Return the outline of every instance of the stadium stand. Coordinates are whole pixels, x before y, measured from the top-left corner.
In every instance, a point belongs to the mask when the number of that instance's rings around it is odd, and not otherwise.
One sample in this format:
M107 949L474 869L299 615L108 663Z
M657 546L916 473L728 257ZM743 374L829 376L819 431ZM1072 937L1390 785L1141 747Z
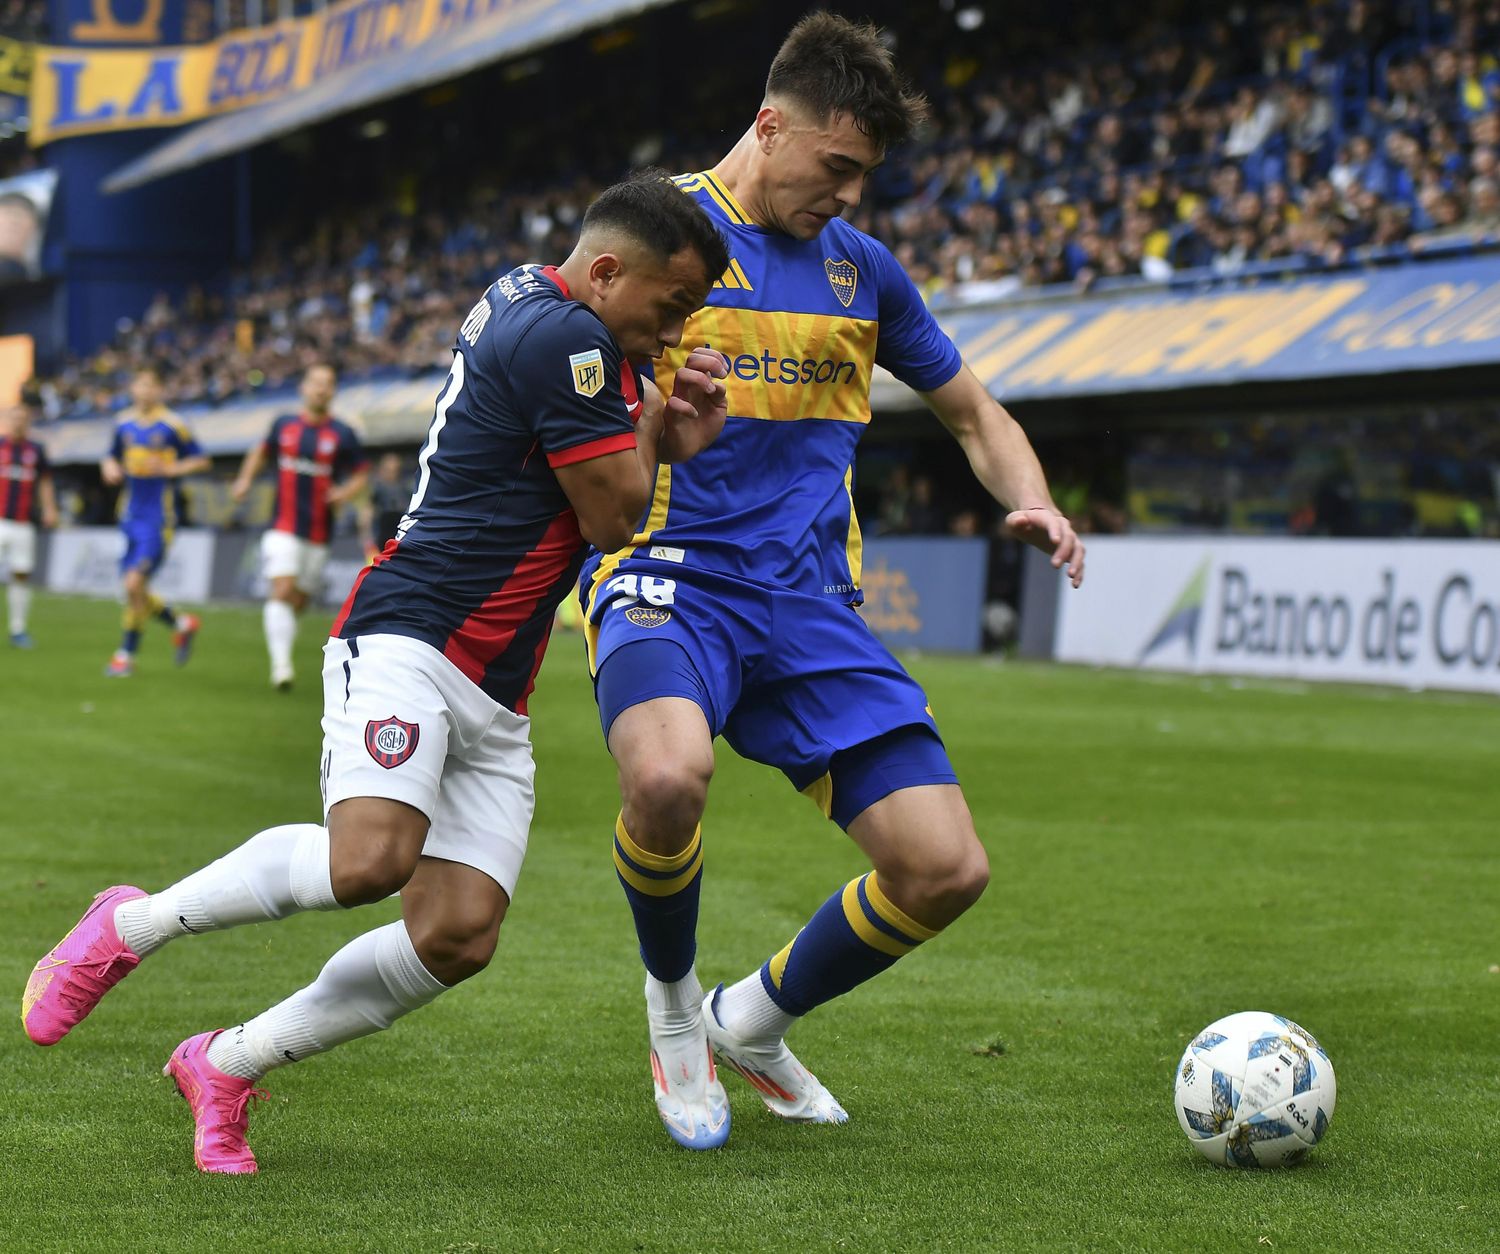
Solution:
M1468 255L1500 244L1500 1L1438 0L1400 4L1313 0L1232 8L1152 2L1079 6L1067 28L981 20L959 45L909 6L873 6L937 107L930 132L877 173L856 223L888 243L936 309L1162 285L1185 287ZM347 380L413 377L446 366L452 330L471 294L505 266L564 253L583 205L614 169L642 159L699 169L743 120L732 108L759 88L729 61L709 100L694 100L680 131L665 131L633 149L588 100L548 99L547 117L502 136L481 163L453 159L498 110L496 92L535 92L527 63L485 72L482 88L444 85L440 143L425 105L363 121L367 135L391 128L382 152L401 157L398 170L371 170L370 149L324 140L317 148L328 174L318 196L278 206L257 232L258 253L224 283L158 297L94 354L69 359L42 384L51 417L105 414L124 406L130 371L147 360L167 364L171 404L215 406L288 388L309 360L333 357ZM1286 480L1287 461L1244 432L1202 428L1189 440L1146 441L1130 451L1129 515L1134 526L1227 526L1251 530L1327 530L1331 524L1307 522L1317 491ZM1361 528L1459 530L1471 511L1387 501L1378 482L1359 513ZM1420 458L1427 417L1372 417L1393 460ZM1444 458L1473 459L1490 424L1462 421L1446 435ZM350 203L333 189L353 187L362 199ZM1204 513L1203 498L1233 501Z

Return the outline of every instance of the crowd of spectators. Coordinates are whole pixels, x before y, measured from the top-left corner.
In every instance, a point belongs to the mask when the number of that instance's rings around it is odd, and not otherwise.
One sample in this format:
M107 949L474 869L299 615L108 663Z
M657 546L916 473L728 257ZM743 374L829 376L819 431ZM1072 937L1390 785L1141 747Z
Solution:
M929 20L893 21L903 59L935 102L935 121L928 133L879 172L854 220L888 243L934 305L1003 297L1026 287L1163 279L1175 273L1337 265L1500 239L1500 0L1315 0L1202 9L1174 25L1159 18L1184 7L1148 0L1083 38L1032 48L995 20L960 38ZM454 327L475 293L511 264L563 256L597 182L562 174L550 189L521 191L480 181L464 194L330 213L289 237L269 231L260 256L221 291L196 290L175 301L163 293L98 354L66 365L46 386L53 413L108 410L121 405L130 368L149 358L167 365L173 403L216 402L290 381L313 358L331 356L349 373L425 370L445 363ZM666 164L687 168L714 151L697 135L657 153Z

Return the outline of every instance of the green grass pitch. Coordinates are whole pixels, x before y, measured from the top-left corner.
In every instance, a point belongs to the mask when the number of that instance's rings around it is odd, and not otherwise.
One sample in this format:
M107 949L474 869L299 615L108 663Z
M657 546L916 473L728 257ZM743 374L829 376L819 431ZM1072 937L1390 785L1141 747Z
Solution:
M188 1033L239 1021L307 982L345 939L395 916L394 902L349 914L314 915L174 944L126 981L74 1035L47 1051L24 1040L17 1010L27 971L105 884L164 885L270 824L317 819L320 618L306 622L298 647L301 684L289 697L268 689L257 609L210 609L194 662L176 671L164 632L153 628L132 681L101 677L118 629L115 606L42 596L34 609L35 653L0 652L4 801L0 817L0 951L12 1014L0 1051L0 1250L1014 1250L1500 1249L1500 848L1500 703L1483 698L1163 677L931 658L909 660L932 698L993 864L990 891L949 933L796 1028L791 1043L852 1113L845 1128L783 1127L730 1075L734 1127L727 1149L694 1155L669 1143L651 1104L639 962L608 852L617 799L575 637L555 640L533 707L540 801L526 873L491 969L388 1032L272 1075L250 1125L258 1178L201 1178L192 1167L189 1114L159 1067ZM856 849L775 774L723 751L705 823L707 862L698 966L705 982L738 978L783 944L826 896L863 868ZM1208 1165L1184 1141L1171 1110L1172 1067L1194 1031L1241 1008L1282 1012L1316 1032L1336 1063L1340 1102L1329 1136L1301 1169L1244 1174Z

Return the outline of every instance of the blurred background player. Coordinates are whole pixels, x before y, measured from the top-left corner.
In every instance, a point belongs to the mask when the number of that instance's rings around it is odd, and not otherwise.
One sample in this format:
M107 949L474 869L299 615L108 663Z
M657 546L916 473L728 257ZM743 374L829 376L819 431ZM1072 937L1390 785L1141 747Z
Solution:
M163 379L157 367L138 369L131 382L132 405L116 423L110 452L101 463L101 476L106 485L123 487L118 511L126 545L120 564L126 602L121 643L105 670L112 677L130 677L144 624L153 617L173 630L174 659L179 666L187 662L201 621L196 614L175 611L151 590L149 582L166 557L177 519L177 480L209 469L210 462L184 421L163 404Z
M691 1149L717 1148L729 1135L729 1111L708 1047L749 1081L772 1112L789 1121L844 1122L846 1111L786 1047L783 1036L799 1017L875 975L956 920L984 891L989 865L924 693L859 616L862 543L851 491L854 451L870 420L869 384L877 362L919 393L961 446L978 481L1006 511L1005 534L1035 545L1080 583L1084 549L1053 500L1027 435L986 392L887 248L840 219L858 207L866 178L927 116L926 102L908 88L876 28L822 12L798 22L776 55L756 120L716 168L677 180L724 231L734 262L690 325L688 343L710 343L733 362L725 435L689 466L660 468L650 515L630 547L597 561L586 580L602 726L619 771L622 804L613 852L648 973L645 991L657 1109L672 1139ZM875 868L836 891L794 938L746 978L703 999L695 964L704 811L719 733L741 755L777 768L853 838ZM669 351L657 365L664 387L682 354Z
M400 454L387 451L377 460L370 485L366 509L367 554L371 560L380 553L388 542L394 538L411 496L413 478L407 473Z
M717 436L724 422L724 358L707 351L688 354L667 401L635 369L679 338L727 260L721 238L707 217L658 172L612 187L588 209L577 246L561 267L521 266L493 283L464 319L421 458L422 476L397 540L359 576L325 650L322 780L327 825L295 824L265 830L219 860L154 896L124 885L104 890L69 935L36 965L22 1000L22 1022L34 1043L55 1044L143 957L175 938L318 909L373 903L401 891L403 919L358 937L332 957L314 983L233 1030L205 1030L178 1045L166 1068L194 1111L196 1164L207 1173L246 1174L258 1168L245 1139L248 1104L264 1072L386 1027L487 966L524 857L535 798L527 700L546 647L556 604L573 590L588 542L610 550L630 538L647 503L657 462L690 458Z
M333 366L319 362L305 370L300 388L304 411L275 418L264 440L249 449L231 491L235 502L243 502L254 480L268 459L274 459L277 472L275 506L272 525L261 537L262 571L269 588L263 612L264 632L270 660L272 686L288 692L294 680L293 652L298 617L321 588L336 511L363 492L368 476L366 459L356 431L330 413L338 379Z
M23 396L22 401L8 410L0 427L0 565L6 568L8 576L7 595L10 643L13 647L32 648L27 622L31 596L30 577L35 565L36 537L35 519L39 514L42 526L55 529L59 518L53 482L44 446L28 437L36 402L31 396Z

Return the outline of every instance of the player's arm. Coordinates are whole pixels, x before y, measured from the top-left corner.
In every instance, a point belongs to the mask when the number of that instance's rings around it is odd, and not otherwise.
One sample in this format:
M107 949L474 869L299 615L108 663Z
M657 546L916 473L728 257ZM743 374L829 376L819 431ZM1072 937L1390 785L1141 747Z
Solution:
M576 461L552 464L554 472L578 519L580 532L589 543L604 553L613 552L629 544L653 495L663 424L664 402L659 390L649 380L641 380L642 413L635 427L635 446Z
M211 460L203 450L189 429L178 420L175 424L174 446L178 457L165 471L166 478L184 478L191 475L208 471L211 466Z
M245 499L255 479L264 467L267 455L267 441L259 441L247 451L236 477L231 487L231 497L238 503Z
M54 529L59 525L60 517L53 479L49 471L39 477L38 488L42 526L48 529Z
M1009 510L1004 525L1007 533L1050 554L1053 568L1065 568L1074 587L1081 585L1084 571L1084 547L1067 518L1055 507L1043 471L1024 430L989 394L966 364L946 383L922 395L925 401L961 445L975 474L990 494Z
M121 459L123 455L123 435L117 426L113 436L110 450L101 461L100 466L101 480L108 486L118 486L125 481Z
M365 492L369 481L369 470L367 465L357 469L328 493L327 501L331 507L338 508Z

